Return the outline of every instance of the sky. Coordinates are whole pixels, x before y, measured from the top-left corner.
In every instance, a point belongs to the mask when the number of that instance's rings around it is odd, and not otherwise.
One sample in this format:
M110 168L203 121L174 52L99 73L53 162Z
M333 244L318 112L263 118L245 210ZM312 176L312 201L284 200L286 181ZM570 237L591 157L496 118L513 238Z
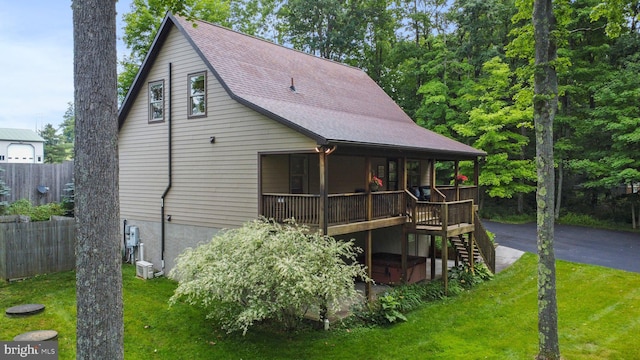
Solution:
M73 102L73 29L71 0L0 0L0 128L11 128L37 130L42 128L47 124L52 124L56 129L61 124L69 103ZM131 0L118 0L117 5L118 58L122 58L127 52L120 40L123 25L121 19L123 13L130 11Z

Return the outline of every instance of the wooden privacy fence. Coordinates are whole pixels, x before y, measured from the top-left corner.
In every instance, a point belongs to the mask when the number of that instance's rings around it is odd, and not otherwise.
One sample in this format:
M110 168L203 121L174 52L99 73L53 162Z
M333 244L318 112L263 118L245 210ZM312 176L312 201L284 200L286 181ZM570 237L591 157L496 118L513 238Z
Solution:
M0 177L11 190L9 196L1 197L0 201L14 202L21 199L28 199L33 205L41 205L53 202L61 202L65 185L69 183L73 182L73 169L74 165L73 161L67 161L60 164L36 164L6 163L0 164L0 168L5 170L0 172ZM43 186L48 187L48 191L44 195L38 191L38 186Z
M75 269L75 248L76 228L74 219L63 219L65 220L21 223L0 223L0 278L7 280L24 278L42 274L71 270Z

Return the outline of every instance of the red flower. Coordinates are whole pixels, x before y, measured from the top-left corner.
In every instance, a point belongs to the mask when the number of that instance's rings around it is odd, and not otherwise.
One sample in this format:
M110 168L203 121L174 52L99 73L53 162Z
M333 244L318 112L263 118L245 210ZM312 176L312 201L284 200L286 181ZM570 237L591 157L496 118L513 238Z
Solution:
M371 182L372 186L374 184L380 187L384 184L383 183L381 179L375 176L373 176Z
M466 176L462 174L458 174L455 179L457 180L455 181L463 182L468 180L467 176Z

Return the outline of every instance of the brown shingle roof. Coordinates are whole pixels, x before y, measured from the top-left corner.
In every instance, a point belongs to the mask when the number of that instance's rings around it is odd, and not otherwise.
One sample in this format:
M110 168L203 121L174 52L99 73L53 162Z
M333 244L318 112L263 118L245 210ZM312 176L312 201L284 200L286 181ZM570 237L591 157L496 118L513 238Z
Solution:
M376 145L402 149L476 156L485 155L483 152L420 127L362 70L310 55L230 30L220 26L201 21L195 21L197 26L180 17L168 15L153 46L161 39L163 30L172 23L185 35L232 97L242 103L313 138L319 143L347 143L357 145Z

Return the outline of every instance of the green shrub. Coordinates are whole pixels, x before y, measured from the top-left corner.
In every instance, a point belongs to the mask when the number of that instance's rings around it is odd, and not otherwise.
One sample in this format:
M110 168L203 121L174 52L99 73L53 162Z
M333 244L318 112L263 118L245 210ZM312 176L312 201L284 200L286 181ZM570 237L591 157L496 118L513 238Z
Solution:
M425 290L424 284L405 284L393 288L386 293L393 296L398 299L398 309L403 313L407 313L418 308L419 307L424 304L424 300Z
M178 281L178 286L170 302L175 303L181 299L192 305L200 306L206 310L208 317L214 319L228 332L241 331L245 334L252 325L267 321L273 323L288 331L296 329L302 322L304 315L309 311L334 313L338 311L345 300L354 301L360 297L354 286L354 278L368 279L364 267L355 261L357 254L362 250L353 246L353 242L337 241L330 237L311 233L308 228L291 222L283 225L264 219L247 222L240 228L221 232L208 243L185 251L178 257L176 265L169 275Z
M442 281L438 280L439 281L431 281L425 284L424 285L424 297L425 301L435 301L440 300L446 297Z
M597 219L591 215L585 214L579 214L570 212L566 212L556 221L561 224L574 225L592 227L601 227L606 228L611 222Z
M391 294L387 294L378 298L378 301L380 305L380 312L389 323L393 323L399 320L406 321L406 318L399 309L401 308L400 300Z
M352 316L347 319L343 320L343 324L348 327L358 326L383 325L387 325L401 320L406 321L405 314L418 309L428 302L441 300L446 297L444 290L443 284L441 280L434 280L434 281L400 285L392 288L381 294L377 299L372 302L364 304L358 304L352 308ZM455 294L460 292L454 289Z
M7 215L21 215L30 216L33 206L28 199L20 199L10 204L6 211Z
M464 289L469 289L483 282L491 279L493 275L484 263L475 263L473 271L472 270L468 263L463 262L457 266L450 269L448 273L448 279L457 283Z
M57 203L51 203L38 206L33 206L28 199L21 199L10 204L6 211L6 214L11 215L20 215L29 216L32 221L48 221L51 216L63 216L65 212L61 204Z
M387 325L401 320L406 321L405 314L417 309L429 302L442 300L447 297L454 297L478 284L492 279L493 275L484 263L475 263L473 273L468 264L464 263L452 268L448 271L448 293L445 292L442 280L399 285L388 290L382 294L374 301L363 305L359 304L351 308L353 316L344 320L343 324L348 327L378 325Z

